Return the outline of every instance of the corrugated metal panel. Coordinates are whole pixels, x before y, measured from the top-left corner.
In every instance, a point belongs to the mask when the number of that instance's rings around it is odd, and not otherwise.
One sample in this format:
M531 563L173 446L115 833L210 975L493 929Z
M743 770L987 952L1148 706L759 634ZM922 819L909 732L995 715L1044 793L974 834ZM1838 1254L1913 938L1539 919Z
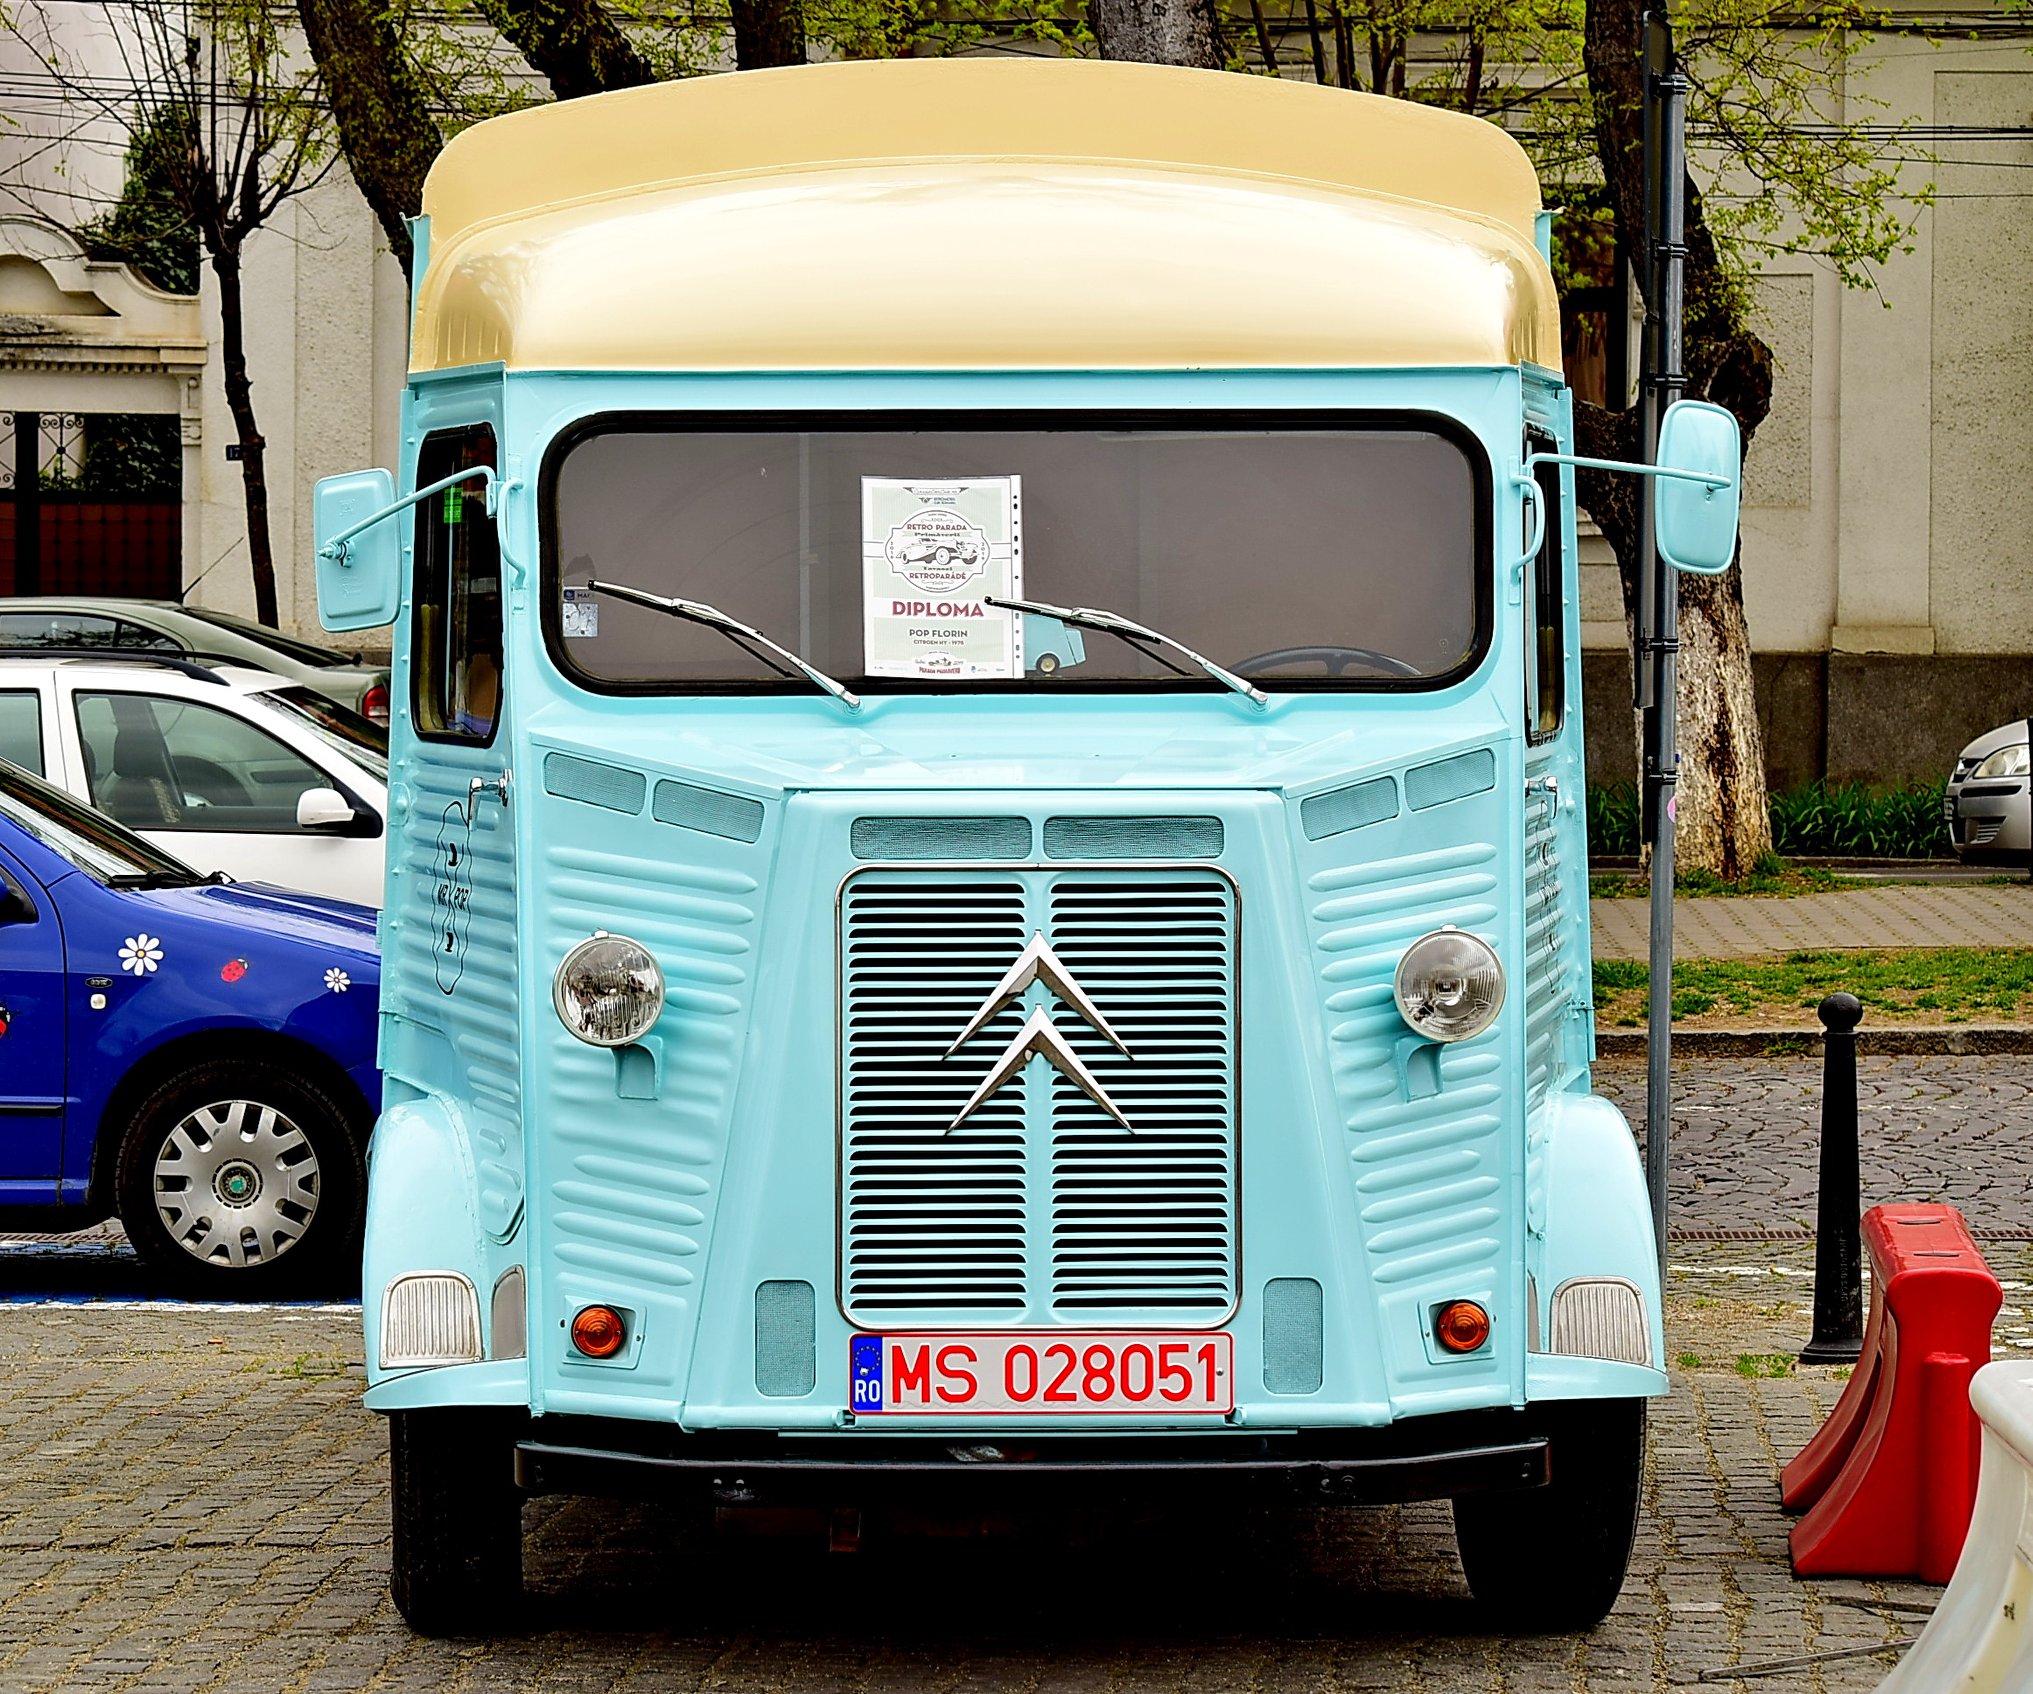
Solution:
M1497 1031L1441 1051L1438 1093L1407 1099L1394 1053L1405 1028L1392 997L1392 976L1406 943L1447 923L1488 934L1498 917L1496 847L1487 841L1465 843L1319 871L1308 879L1326 1009L1330 1015L1330 1055L1336 1093L1346 1115L1363 1238L1373 1279L1385 1288L1493 1262L1502 1252L1502 1058Z
M450 1080L411 1043L426 1033L448 1043L462 1076L455 1089L474 1150L482 1223L499 1238L513 1229L523 1204L521 1078L515 1034L519 991L516 933L516 869L513 831L506 811L485 798L469 816L467 785L475 774L496 774L499 754L492 763L419 757L410 768L409 785L414 812L424 821L393 832L400 863L390 881L385 926L394 926L383 955L382 1008L413 1023L414 1033L385 1035L384 1066L392 1076L442 1089Z
M657 1030L663 1056L655 1105L617 1112L614 1055L567 1039L556 1043L546 1133L557 1156L546 1225L551 1257L563 1269L598 1277L618 1297L666 1294L695 1282L712 1191L739 1073L740 1019L752 986L759 878L728 863L652 860L637 852L559 846L545 854L545 951L554 954L625 912L629 934L649 948L665 973L668 1000ZM757 865L761 855L729 847Z
M1129 870L872 871L849 879L842 901L842 1292L856 1322L948 1325L1052 1321L1197 1323L1218 1320L1235 1302L1235 901L1227 880L1204 869L1152 867ZM1046 1007L1055 1028L1136 1128L1126 1131L1058 1070L1035 1059L956 1127L948 1128L1035 1007ZM1043 937L1131 1051L1130 1059L1038 982L948 1057L948 1051L1035 934Z
M1563 1060L1563 1036L1570 998L1571 969L1566 925L1562 920L1563 873L1557 817L1557 796L1538 788L1528 792L1525 808L1524 927L1525 946L1524 979L1527 1099L1535 1107L1559 1081ZM1538 774L1538 767L1528 767L1528 775Z

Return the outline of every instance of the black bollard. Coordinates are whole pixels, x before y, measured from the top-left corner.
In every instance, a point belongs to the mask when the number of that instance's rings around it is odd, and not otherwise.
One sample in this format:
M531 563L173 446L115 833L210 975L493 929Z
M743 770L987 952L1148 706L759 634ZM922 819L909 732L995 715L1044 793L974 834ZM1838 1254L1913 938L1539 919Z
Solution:
M1839 992L1823 999L1816 1012L1824 1027L1824 1084L1819 1162L1813 1333L1798 1357L1806 1364L1854 1364L1862 1348L1860 1188L1855 1032L1864 1010L1856 996Z

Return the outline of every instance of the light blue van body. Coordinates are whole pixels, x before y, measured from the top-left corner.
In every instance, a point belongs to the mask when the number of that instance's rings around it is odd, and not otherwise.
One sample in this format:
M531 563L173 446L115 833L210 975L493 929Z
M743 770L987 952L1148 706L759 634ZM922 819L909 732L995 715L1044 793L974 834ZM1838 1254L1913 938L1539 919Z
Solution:
M857 1225L910 1222L907 1200L863 1201L841 1128L856 1106L852 1014L868 984L844 954L867 890L894 889L964 915L975 883L1010 896L1038 923L1066 879L1218 904L1230 926L1233 979L1218 1008L1234 1029L1232 1154L1214 1177L1236 1220L1232 1249L1188 1327L1233 1335L1236 1431L1357 1430L1439 1414L1665 1393L1658 1262L1638 1153L1622 1114L1590 1091L1593 1036L1572 470L1560 469L1566 715L1556 736L1533 746L1526 727L1528 505L1518 483L1531 425L1573 452L1570 396L1556 375L1533 367L1335 372L698 375L510 371L491 366L419 376L405 395L399 491L414 489L418 446L430 432L485 422L499 440L507 617L502 722L490 746L447 746L413 733L409 589L395 630L389 888L381 924L383 1113L373 1139L364 1280L370 1408L492 1407L641 1423L689 1435L793 1432L850 1445L870 1431L952 1433L951 1418L853 1414L849 1342L871 1328ZM1428 692L1279 693L1262 712L1227 690L1111 695L868 693L858 713L819 692L648 698L589 692L560 673L540 630L538 499L546 453L569 427L601 414L1028 410L1394 412L1451 418L1479 441L1491 476L1493 635L1472 674ZM1393 973L1408 943L1447 924L1480 934L1503 961L1508 998L1486 1034L1446 1047L1415 1039L1393 1001ZM567 949L603 929L644 942L663 969L669 1003L649 1036L618 1053L575 1040L552 1007L552 979ZM1179 1305L1072 1301L1055 1278L1049 1136L1031 1136L1010 1167L1025 1192L1023 1325L1178 1329ZM480 1360L416 1369L381 1364L382 1292L401 1275L451 1271L478 1291ZM1585 1284L1628 1288L1643 1307L1643 1359L1593 1356L1587 1326L1556 1318L1556 1292ZM624 1314L628 1343L608 1360L579 1355L567 1339L572 1314L597 1301ZM1464 1297L1488 1308L1489 1343L1462 1356L1438 1345L1435 1311ZM1149 1411L1082 1418L1082 1436L1207 1430L1209 1419ZM1065 1420L1000 1416L969 1427L1063 1431ZM1140 932L1124 923L1106 946L1134 974ZM454 969L442 958L447 905L464 913ZM1148 1241L1119 1255L1149 1267Z

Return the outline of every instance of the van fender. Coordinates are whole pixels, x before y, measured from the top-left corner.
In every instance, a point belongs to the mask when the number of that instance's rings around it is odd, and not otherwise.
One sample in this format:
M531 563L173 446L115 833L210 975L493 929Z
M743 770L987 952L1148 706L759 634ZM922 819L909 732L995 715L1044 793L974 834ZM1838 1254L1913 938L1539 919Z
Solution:
M370 1407L379 1411L424 1404L526 1404L527 1368L525 1359L485 1359L475 1364L386 1369L380 1365L382 1303L391 1281L418 1272L455 1272L471 1282L479 1303L483 1348L492 1353L490 1298L493 1282L489 1244L476 1212L477 1171L463 1120L451 1102L427 1095L386 1108L371 1137L362 1278L362 1312Z
M1526 1376L1527 1399L1599 1398L1660 1395L1667 1392L1660 1279L1649 1198L1634 1136L1620 1109L1607 1100L1588 1094L1556 1093L1545 1100L1535 1115L1536 1156L1543 1160L1543 1217L1528 1259L1536 1301ZM1597 1356L1623 1313L1621 1356ZM1644 1358L1630 1356L1638 1350L1633 1303L1642 1313ZM1591 1297L1604 1303L1590 1312Z

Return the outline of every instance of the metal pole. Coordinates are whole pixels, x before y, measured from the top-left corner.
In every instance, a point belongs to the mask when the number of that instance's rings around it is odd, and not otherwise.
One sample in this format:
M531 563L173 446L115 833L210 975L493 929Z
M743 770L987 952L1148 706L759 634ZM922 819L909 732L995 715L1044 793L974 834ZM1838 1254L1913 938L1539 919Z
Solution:
M1799 1356L1802 1362L1820 1364L1855 1363L1861 1355L1862 1331L1860 1214L1861 1210L1855 1032L1864 1010L1859 999L1840 991L1822 1000L1817 1014L1824 1027L1824 1075L1818 1185L1813 1332Z
M1648 478L1642 498L1641 580L1650 585L1650 627L1640 631L1650 696L1645 721L1644 812L1651 846L1646 1171L1662 1279L1666 1268L1671 1120L1671 1046L1675 800L1678 760L1675 728L1678 612L1677 577L1653 544L1656 480ZM1669 23L1653 12L1644 21L1646 126L1648 325L1642 418L1644 459L1656 464L1660 420L1683 386L1683 274L1685 219L1684 84L1678 74Z

